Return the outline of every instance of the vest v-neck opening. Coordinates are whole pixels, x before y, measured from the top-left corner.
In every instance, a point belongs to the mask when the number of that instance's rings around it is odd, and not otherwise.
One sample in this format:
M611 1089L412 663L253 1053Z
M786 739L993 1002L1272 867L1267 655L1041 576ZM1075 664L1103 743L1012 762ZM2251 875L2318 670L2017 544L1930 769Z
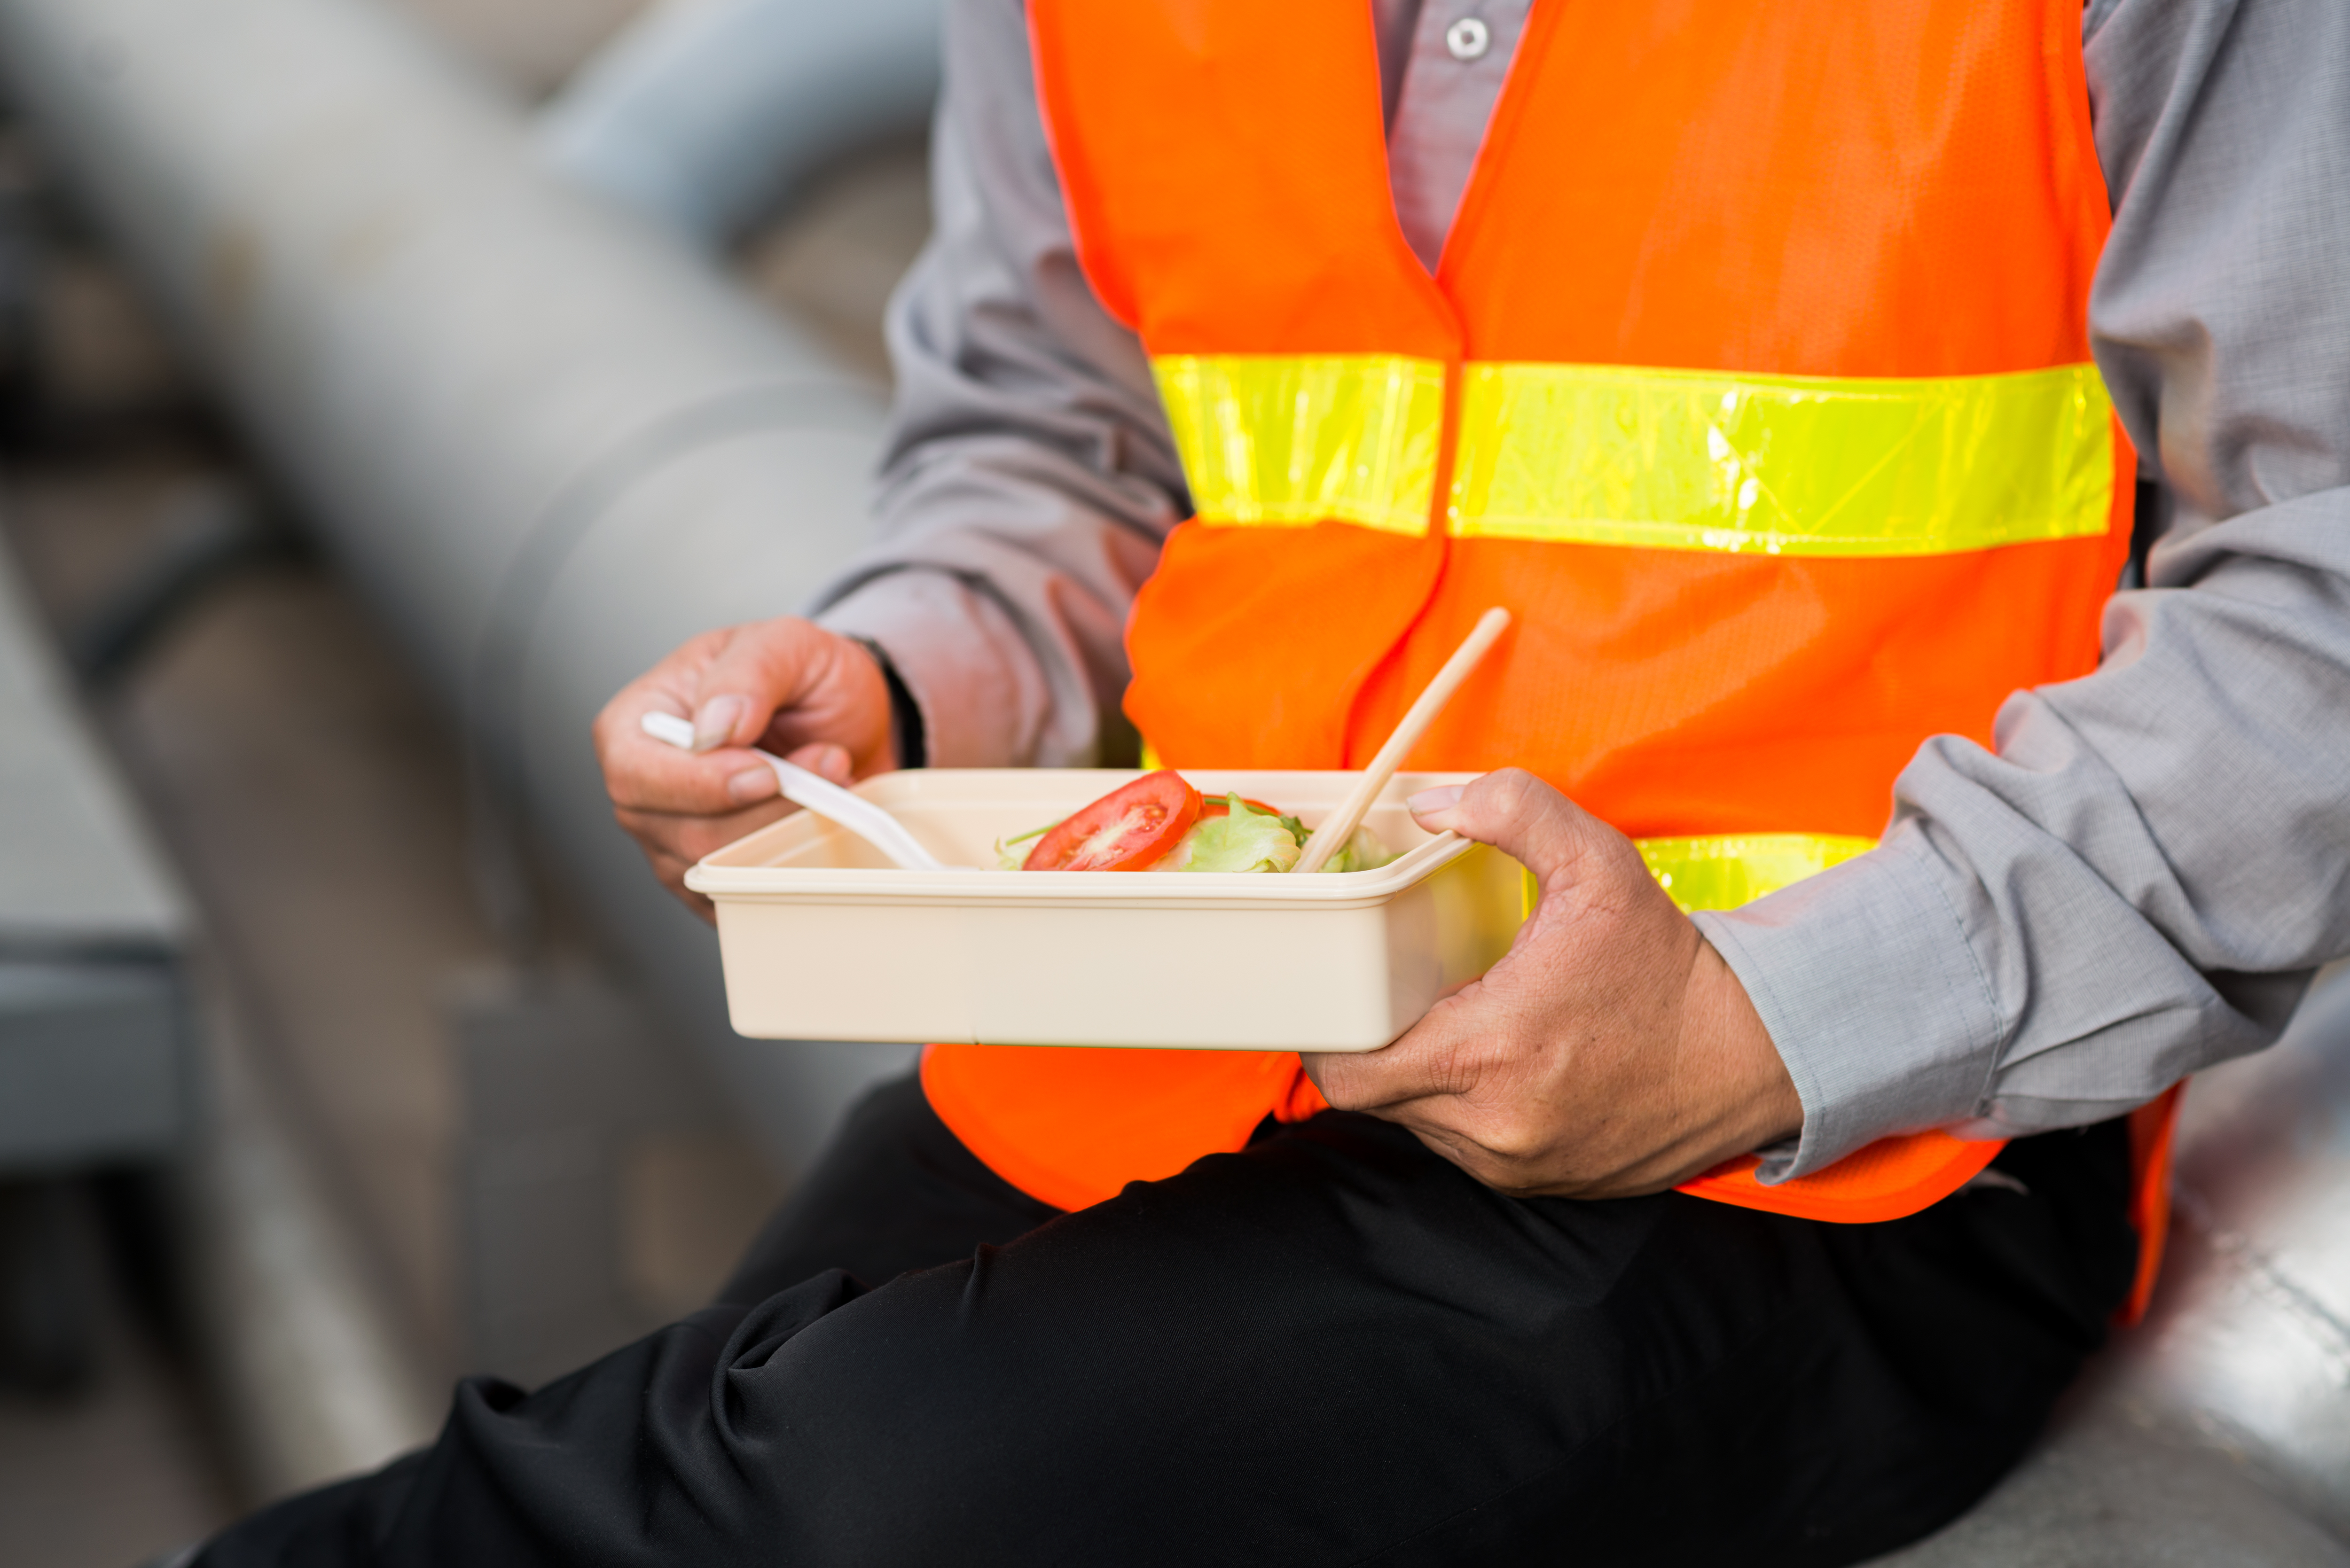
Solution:
M1410 34L1386 138L1387 182L1399 229L1423 271L1437 276L1499 107L1517 74L1515 63L1532 7L1523 0L1487 0L1468 6L1425 0L1410 18ZM1478 26L1476 56L1465 57L1448 42L1449 36L1471 21ZM1376 17L1378 26L1397 26L1401 20L1390 13ZM1380 38L1383 67L1388 40Z

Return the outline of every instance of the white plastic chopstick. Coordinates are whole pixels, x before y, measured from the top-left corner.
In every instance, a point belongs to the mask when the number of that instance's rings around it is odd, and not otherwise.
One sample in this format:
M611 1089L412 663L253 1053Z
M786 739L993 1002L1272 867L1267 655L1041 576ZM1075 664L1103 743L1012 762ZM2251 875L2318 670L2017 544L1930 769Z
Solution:
M1509 612L1498 607L1489 609L1411 706L1346 799L1312 833L1292 874L1317 873L1345 845L1404 759L1474 668L1511 623Z
M775 773L783 796L868 841L900 868L923 871L972 869L945 865L925 849L896 818L884 809L806 769L765 751L752 748ZM693 750L694 728L689 721L668 713L654 711L644 714L639 723L645 733L680 749Z

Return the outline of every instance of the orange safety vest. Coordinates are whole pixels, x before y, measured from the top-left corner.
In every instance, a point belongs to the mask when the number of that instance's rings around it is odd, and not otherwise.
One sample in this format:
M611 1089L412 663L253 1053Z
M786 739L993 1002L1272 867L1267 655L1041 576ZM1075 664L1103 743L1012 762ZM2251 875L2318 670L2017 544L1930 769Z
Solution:
M1434 277L1407 246L1392 206L1372 19L1362 0L1030 0L1031 36L1046 127L1087 278L1149 353L1197 514L1172 534L1130 621L1128 713L1172 766L1321 769L1361 766L1484 607L1508 606L1516 626L1410 759L1430 771L1526 766L1628 835L1684 908L1730 908L1869 847L1902 765L1937 732L1989 742L2006 695L2095 669L2100 612L2126 554L2135 459L2087 350L2086 296L2110 219L2090 131L2076 0L1734 0L1709 5L1536 5ZM926 1053L922 1075L937 1113L993 1169L1044 1200L1076 1209L1323 1106L1293 1056L945 1044ZM1880 1141L1819 1174L1765 1188L1747 1158L1687 1184L1696 1196L1815 1219L1873 1221L1915 1212L1960 1187L2001 1147L1931 1132ZM2145 1282L2158 1251L2161 1162L2175 1092L2140 1117Z

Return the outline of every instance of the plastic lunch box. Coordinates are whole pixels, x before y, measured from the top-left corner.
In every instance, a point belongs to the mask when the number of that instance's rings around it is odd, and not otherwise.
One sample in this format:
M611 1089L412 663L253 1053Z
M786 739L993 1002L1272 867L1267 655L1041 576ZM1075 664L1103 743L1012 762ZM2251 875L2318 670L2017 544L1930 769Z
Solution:
M806 812L793 814L712 854L687 873L687 886L714 899L731 1016L738 1033L762 1038L1346 1052L1377 1050L1399 1035L1452 986L1480 975L1504 952L1525 916L1524 877L1517 863L1490 847L1419 829L1402 803L1414 791L1475 774L1399 774L1365 820L1399 859L1373 871L1315 875L898 870L859 838ZM951 865L993 867L995 841L1055 821L1139 775L1130 770L908 770L868 780L858 791L894 813L926 847ZM1350 773L1185 770L1185 777L1211 797L1232 790L1299 815L1312 826L1359 777Z

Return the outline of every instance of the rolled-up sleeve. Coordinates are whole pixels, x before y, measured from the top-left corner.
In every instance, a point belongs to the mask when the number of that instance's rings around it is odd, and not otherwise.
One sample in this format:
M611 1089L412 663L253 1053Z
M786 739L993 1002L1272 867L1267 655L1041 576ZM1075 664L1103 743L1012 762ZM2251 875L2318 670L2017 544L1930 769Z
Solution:
M2350 8L2324 0L2097 0L2086 19L2092 105L2116 219L2090 303L2093 346L2109 388L2171 514L2139 590L2116 594L2105 614L2102 666L2093 676L2012 696L2000 712L1991 750L1947 736L1928 742L1900 777L1882 846L1817 878L1700 924L1754 998L1805 1103L1800 1142L1768 1153L1765 1179L1808 1173L1880 1136L1939 1126L1985 1137L2085 1123L2130 1109L2192 1070L2272 1043L2316 967L2350 950Z
M934 237L892 300L887 328L899 386L878 504L881 541L822 590L814 609L820 623L882 648L921 712L928 761L946 766L1088 765L1128 759L1136 742L1118 707L1128 676L1121 639L1131 598L1189 502L1145 355L1134 335L1105 314L1081 274L1036 105L1021 0L953 0L945 17L946 78L933 147Z

